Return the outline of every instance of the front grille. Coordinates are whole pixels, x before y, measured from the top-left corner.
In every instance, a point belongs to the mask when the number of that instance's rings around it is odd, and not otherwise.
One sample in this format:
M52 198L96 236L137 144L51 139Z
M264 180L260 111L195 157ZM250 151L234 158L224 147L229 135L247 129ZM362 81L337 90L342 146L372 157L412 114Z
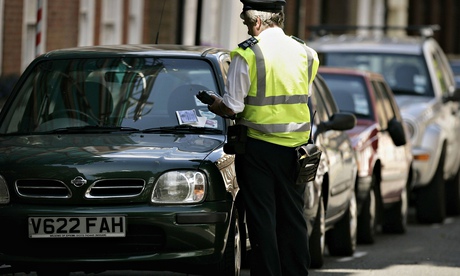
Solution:
M137 196L141 194L145 187L145 181L142 179L105 179L103 180L99 180L93 183L88 189L85 195L86 198L118 198L133 197Z
M21 179L16 181L15 186L16 191L21 197L34 198L70 198L72 194L66 185L62 182L57 180L45 179Z

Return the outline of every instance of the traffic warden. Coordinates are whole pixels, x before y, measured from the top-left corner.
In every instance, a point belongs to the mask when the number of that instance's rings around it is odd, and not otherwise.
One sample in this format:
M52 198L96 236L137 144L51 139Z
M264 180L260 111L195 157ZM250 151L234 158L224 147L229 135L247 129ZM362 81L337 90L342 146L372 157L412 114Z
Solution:
M223 117L236 116L236 126L229 128L230 135L225 150L229 153L237 153L235 162L237 178L246 207L249 236L252 248L251 275L276 276L300 276L307 275L310 261L307 228L303 212L305 184L296 185L297 171L297 158L296 147L307 142L310 131L310 112L307 104L310 88L315 77L319 64L317 53L306 45L299 39L288 36L283 32L285 0L240 0L243 4L243 11L240 16L248 29L249 39L239 44L237 48L231 52L232 60L229 70L226 91L222 99L215 97L215 102L208 107L212 112Z

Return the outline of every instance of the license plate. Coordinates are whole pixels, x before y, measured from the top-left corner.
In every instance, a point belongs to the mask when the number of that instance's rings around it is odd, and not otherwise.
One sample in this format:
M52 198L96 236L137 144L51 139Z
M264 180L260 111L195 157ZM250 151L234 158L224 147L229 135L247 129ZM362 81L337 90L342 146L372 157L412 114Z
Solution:
M28 217L28 229L30 238L67 238L102 237L126 237L126 218L123 216L108 216L94 217Z

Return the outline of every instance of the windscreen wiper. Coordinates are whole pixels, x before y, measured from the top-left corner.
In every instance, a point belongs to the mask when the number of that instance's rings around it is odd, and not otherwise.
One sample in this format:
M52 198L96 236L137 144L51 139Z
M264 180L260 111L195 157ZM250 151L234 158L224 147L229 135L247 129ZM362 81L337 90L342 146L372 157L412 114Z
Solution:
M142 130L143 133L203 133L222 134L222 130L213 128L205 127L199 127L188 125L177 125L173 126L166 126L162 127L150 128Z
M140 130L135 128L118 126L83 126L79 127L71 127L59 128L48 131L43 132L45 133L60 134L73 133L101 133L122 132L139 132Z

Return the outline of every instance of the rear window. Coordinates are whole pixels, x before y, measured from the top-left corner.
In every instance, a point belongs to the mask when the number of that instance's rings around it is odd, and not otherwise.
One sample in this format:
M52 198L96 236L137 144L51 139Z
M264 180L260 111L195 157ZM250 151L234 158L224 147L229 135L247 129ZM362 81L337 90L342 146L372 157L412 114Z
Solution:
M372 113L372 109L369 103L369 97L363 78L358 76L343 75L322 73L321 74L330 90L341 112L349 112L355 114L357 118L371 119L373 115Z
M347 67L376 72L382 74L393 91L395 95L402 94L426 96L434 96L433 89L425 61L422 56L412 55L386 54L362 53L322 53L322 64L327 66L342 67Z

